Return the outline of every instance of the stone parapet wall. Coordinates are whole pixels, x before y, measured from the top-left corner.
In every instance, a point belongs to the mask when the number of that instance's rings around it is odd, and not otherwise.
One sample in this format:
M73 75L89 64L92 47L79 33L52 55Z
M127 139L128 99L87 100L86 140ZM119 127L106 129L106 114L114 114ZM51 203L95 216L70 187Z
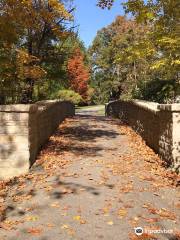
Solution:
M75 108L73 104L69 102L55 100L57 101L42 101L35 104L29 105L0 105L0 179L4 179L21 174L26 173L35 161L38 153L41 148L44 144L49 138L61 122L67 117L73 116L75 113Z
M180 104L158 104L158 103L135 100L133 101L117 101L111 102L106 105L106 115L115 117L119 118L124 122L130 125L133 129L139 133L149 146L153 149L165 160L169 167L178 172L180 171Z

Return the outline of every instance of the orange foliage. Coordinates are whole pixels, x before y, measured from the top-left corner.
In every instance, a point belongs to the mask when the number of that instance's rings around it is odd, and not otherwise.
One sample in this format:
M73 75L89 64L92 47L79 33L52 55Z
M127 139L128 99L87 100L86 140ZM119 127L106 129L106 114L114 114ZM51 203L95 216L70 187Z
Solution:
M73 56L68 60L68 67L67 65L68 74L70 82L70 85L72 89L73 90L81 95L83 99L87 99L88 83L90 75L90 74L87 67L85 65L84 61L84 57L80 49L78 47L74 52Z

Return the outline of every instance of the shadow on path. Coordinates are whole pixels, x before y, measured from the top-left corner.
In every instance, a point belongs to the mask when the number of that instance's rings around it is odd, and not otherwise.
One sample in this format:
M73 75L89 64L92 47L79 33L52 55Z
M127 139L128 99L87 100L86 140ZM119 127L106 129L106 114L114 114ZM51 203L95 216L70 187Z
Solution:
M104 125L106 121L110 121L104 117L98 116L99 117L93 116L89 116L83 115L85 116L79 116L70 121L70 125L66 126L66 128L59 128L54 135L49 141L45 148L49 147L48 148L49 153L57 156L62 154L64 152L69 152L78 155L78 154L88 156L97 156L98 152L99 152L105 149L99 144L93 145L97 142L101 141L101 139L114 139L120 135L124 135L119 133L114 130L108 128ZM76 124L81 120L81 125ZM63 140L61 139L63 135ZM91 124L88 123L91 122Z
M125 240L138 238L129 238L130 234L134 234L134 226L146 226L161 227L161 229L174 229L173 234L158 235L158 240L179 240L175 232L179 225L178 209L176 208L178 201L178 191L170 185L161 174L162 169L149 160L156 155L150 155L146 161L145 155L149 153L149 149L145 148L137 138L137 146L131 145L129 136L124 134L128 131L125 127L121 128L120 121L101 116L77 115L76 117L67 120L56 132L51 138L40 154L38 160L27 175L12 180L9 185L9 194L6 200L6 208L4 214L4 218L9 222L14 221L14 228L7 231L0 228L0 233L3 240L30 240L34 239L43 240L55 240L86 239L90 240L101 239L107 240L112 239L118 239ZM31 232L29 232L33 227L36 235ZM43 230L38 236L38 228ZM153 169L155 165L157 170Z
M28 208L31 203L35 201L38 206L38 212L45 211L48 206L48 201L46 202L42 201L42 196L45 200L49 196L49 201L62 199L63 198L70 194L73 195L79 195L83 192L86 192L94 196L99 196L100 192L94 187L83 184L77 183L70 181L61 181L58 175L54 179L46 184L43 184L43 188L39 189L34 189L33 187L33 183L29 183L30 187L30 188L27 187L20 191L16 191L15 195L12 195L18 200L14 202L14 198L13 199L9 199L9 201L6 206L2 220L3 221L10 217L19 217L23 216L28 213L23 210L20 210L18 205L25 201L26 201L24 208ZM46 191L46 190L48 186L52 187L51 191ZM39 191L43 190L44 188L43 194ZM28 195L30 200L28 201L27 202L28 198Z

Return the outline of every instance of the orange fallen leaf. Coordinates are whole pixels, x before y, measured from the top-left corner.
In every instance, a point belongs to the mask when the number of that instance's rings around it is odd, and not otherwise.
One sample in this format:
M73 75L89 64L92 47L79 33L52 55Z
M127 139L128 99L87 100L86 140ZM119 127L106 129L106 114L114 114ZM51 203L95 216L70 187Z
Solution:
M132 240L155 240L159 239L155 236L151 234L143 233L142 235L138 236L132 233L129 234L129 239Z
M49 223L45 225L49 228L53 228L55 225L51 223Z
M84 220L80 220L81 225L82 224L86 224L86 221Z
M175 204L175 207L179 209L180 209L180 203L176 203L178 204Z
M42 233L42 229L38 228L29 228L28 230L27 228L27 233L29 233L33 235L40 235Z
M5 230L11 230L13 227L10 225L3 222L1 223L0 224L0 228L4 229Z
M146 222L150 223L154 223L159 221L159 219L157 218L148 218L144 219Z

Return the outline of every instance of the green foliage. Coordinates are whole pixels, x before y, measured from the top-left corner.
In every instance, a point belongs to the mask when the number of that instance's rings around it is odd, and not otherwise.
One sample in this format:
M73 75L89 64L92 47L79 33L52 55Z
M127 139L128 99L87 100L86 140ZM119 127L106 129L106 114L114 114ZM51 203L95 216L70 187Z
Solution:
M154 79L156 80L149 81L147 82L143 81L139 83L137 87L134 91L133 93L133 97L136 98L150 101L162 103L167 103L172 101L172 99L175 100L176 93L177 91L177 87L178 87L174 80L164 80Z
M95 57L95 67L100 67L104 72L105 67L110 70L107 72L113 74L119 66L119 73L117 77L122 88L121 97L127 99L134 97L134 92L139 93L135 96L143 97L150 100L162 102L173 102L179 94L180 82L179 76L180 64L179 58L180 48L179 25L180 12L178 6L180 5L178 0L165 1L165 0L129 0L122 2L126 13L130 13L133 17L133 21L121 21L116 21L109 26L101 30L101 34L98 33L92 47L96 46L100 38L102 43L106 42L106 47L104 44L104 49L102 48L103 44L99 44L99 50L95 50L93 54ZM99 0L98 3L103 8L112 6L114 2L113 0ZM108 60L112 59L113 61L108 65L101 62L104 57ZM102 82L106 79L104 76ZM124 30L120 27L124 26Z
M135 18L139 23L147 25L149 29L145 42L150 46L151 56L154 60L149 67L157 73L163 74L164 79L170 80L171 78L178 82L178 72L180 68L180 64L179 57L180 49L179 24L180 12L178 8L179 4L179 0L173 0L169 1L159 0L154 1L152 0L146 1L132 0L128 0L124 5L127 13L132 13ZM147 46L144 47L145 53L147 50Z
M3 49L1 43L0 46L0 104L13 102L15 103L19 100L16 98L16 94L15 94L20 87L19 81L17 81L17 78L15 72L16 68L15 61L16 60L15 53L14 49L4 48Z
M56 44L50 45L48 47L48 52L44 57L41 66L46 74L35 79L33 86L32 102L48 99L55 99L58 95L59 90L66 89L70 89L70 84L68 76L67 67L68 61L71 57L73 53L76 46L80 48L84 56L84 62L88 67L88 55L83 43L75 33L71 33L66 40L56 42ZM25 52L20 52L20 58L16 47L8 47L6 48L1 45L0 50L0 104L4 104L19 103L22 101L22 94L26 87L26 83L25 70L27 61ZM36 68L36 73L36 77L38 72ZM30 60L28 57L28 61Z
M144 74L146 70L146 59L142 59L137 55L136 51L132 51L132 46L134 45L143 38L146 31L146 29L140 25L136 24L133 20L129 20L119 15L113 23L105 28L98 32L89 51L91 58L93 69L92 85L96 90L94 99L100 103L107 102L111 98L117 98L121 93L122 98L128 99L132 96L131 92L136 86L138 81ZM143 65L143 71L141 70Z
M15 103L28 103L40 99L48 98L58 86L58 90L68 85L67 77L65 68L71 46L69 45L68 51L63 48L63 45L70 36L74 39L71 41L78 41L76 36L72 33L71 28L67 27L67 23L70 23L72 19L70 13L73 9L71 5L69 5L67 0L64 6L64 0L36 1L2 0L0 6L1 13L0 18L0 28L1 32L0 37L0 104Z
M77 105L81 103L83 100L81 96L77 93L72 90L60 90L55 97L56 98L63 100L70 101L75 104Z
M179 95L178 89L180 84L179 77L179 62L178 58L179 52L179 41L176 33L176 26L177 24L175 11L175 16L173 29L170 29L169 22L165 21L166 16L160 16L165 19L155 19L153 21L148 11L147 14L143 15L143 10L137 8L137 1L128 1L125 9L131 13L133 7L137 21L120 16L110 25L98 32L89 51L91 55L91 60L93 68L92 86L96 89L94 99L101 103L108 100L113 96L113 98L130 99L139 96L144 96L148 100L147 96L149 96L149 100L152 100L151 94L144 95L144 88L143 81L145 85L155 84L155 90L157 79L161 82L165 80L168 82L161 88L158 91L154 90L154 94L158 95L156 98L153 94L153 101L166 102L174 101L175 97ZM174 31L174 35L167 33L165 37L165 29L169 27L169 31ZM144 6L142 1L140 1L142 9L146 8L149 9L150 5ZM174 81L174 84L169 84L169 82ZM135 91L139 93L134 95ZM145 21L148 17L149 21ZM177 88L173 88L175 84ZM150 91L152 94L151 89L147 88ZM133 2L131 6L130 2Z
M46 99L54 99L58 97L58 93L60 90L69 89L71 88L71 85L69 79L67 68L68 62L71 58L73 55L75 47L78 46L81 50L81 51L84 56L84 62L87 66L88 64L88 57L86 49L84 45L76 34L71 34L62 45L59 44L54 47L56 47L55 52L55 56L54 56L49 60L51 61L45 62L43 66L47 73L46 78L38 81L36 81L34 88L33 101L36 101ZM89 100L89 96L91 95L91 92L88 92L88 99L86 100Z

